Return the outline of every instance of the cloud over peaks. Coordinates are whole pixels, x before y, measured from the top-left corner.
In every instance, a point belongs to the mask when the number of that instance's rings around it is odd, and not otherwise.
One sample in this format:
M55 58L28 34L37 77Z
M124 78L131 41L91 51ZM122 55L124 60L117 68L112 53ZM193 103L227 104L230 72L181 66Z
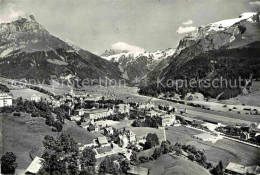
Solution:
M5 23L10 22L14 20L21 15L25 14L24 13L24 12L20 10L16 10L14 9L15 5L16 4L8 3L6 10L5 10L0 13L0 23Z
M189 25L193 24L193 21L192 20L188 20L188 21L181 23L184 25Z
M260 1L253 1L249 3L252 5L256 5L260 6Z
M117 50L123 51L124 50L135 52L142 52L146 50L142 48L137 46L131 45L127 43L123 42L118 42L111 45L111 47L112 49Z
M196 30L196 27L192 26L188 27L184 27L180 26L176 32L180 34L187 33L191 32Z

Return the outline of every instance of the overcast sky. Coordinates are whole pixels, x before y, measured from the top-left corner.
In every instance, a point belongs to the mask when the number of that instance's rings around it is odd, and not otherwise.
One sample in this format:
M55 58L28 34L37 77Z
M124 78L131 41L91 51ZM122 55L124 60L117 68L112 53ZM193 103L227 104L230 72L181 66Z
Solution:
M0 0L0 22L6 22L11 20L21 14L28 13L33 13L37 21L47 28L48 31L62 39L68 39L82 48L97 54L103 53L106 49L115 48L128 48L134 50L140 51L144 50L151 51L176 47L180 39L189 32L194 30L199 26L225 19L238 17L242 12L258 11L260 7L260 1L256 0L162 0L73 0L69 1L53 0L18 0L14 1L10 0Z

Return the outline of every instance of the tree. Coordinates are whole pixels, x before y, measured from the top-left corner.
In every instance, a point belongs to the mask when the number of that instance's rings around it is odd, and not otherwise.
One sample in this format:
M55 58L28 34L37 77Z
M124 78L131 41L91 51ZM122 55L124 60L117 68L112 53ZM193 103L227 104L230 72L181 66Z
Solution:
M161 149L163 154L167 154L170 150L169 151L170 144L166 141L162 141L161 145Z
M78 168L79 152L78 146L76 141L69 135L62 134L56 139L55 139L51 136L45 136L44 139L43 144L45 148L45 150L43 156L42 156L45 161L44 161L43 165L42 174L48 174L52 175L53 174L57 175L70 174L78 174L79 172Z
M54 116L53 115L49 115L47 114L45 123L50 126L52 126L54 122Z
M70 175L78 175L79 173L79 166L78 164L79 156L78 154L73 152L69 157L68 155L65 159L65 163L67 164L67 173Z
M58 130L56 131L61 132L63 128L63 126L62 122L58 120L59 121L55 121L53 124L53 126Z
M142 127L143 126L143 122L141 120L138 119L136 120L132 123L133 128L134 127Z
M149 149L157 145L159 145L159 139L156 133L149 133L146 138L146 143L145 141L144 149Z
M180 148L178 147L176 150L176 154L177 156L181 156L182 154L182 152Z
M192 153L188 155L188 157L191 161L195 161L196 160L196 156L195 158L194 153L193 155Z
M94 150L93 152L93 150L89 148L85 148L82 153L82 156L81 161L82 167L86 167L90 166L94 167L97 161L95 156L96 154Z
M14 153L12 152L7 152L2 156L1 161L1 173L4 174L14 174L15 172L16 167L17 169L16 157Z
M169 152L171 152L176 151L176 150L178 147L174 145L170 145L169 148Z
M138 165L139 163L138 156L137 158L137 153L134 151L132 151L132 153L130 157L130 163L133 165Z
M220 162L216 165L217 166L213 168L210 172L211 174L216 175L223 175L223 166L222 161L218 161Z
M161 152L162 153L160 148L156 148L154 151L153 155L152 156L155 160L159 158L161 156Z
M95 168L91 166L88 166L84 168L79 174L80 175L91 175L95 174Z
M119 174L119 172L116 166L112 160L111 159L111 158L107 156L100 164L100 166L99 173L102 174L107 174L105 173L110 174Z
M127 174L127 171L131 168L129 167L130 163L127 159L125 159L120 162L120 166L122 173Z

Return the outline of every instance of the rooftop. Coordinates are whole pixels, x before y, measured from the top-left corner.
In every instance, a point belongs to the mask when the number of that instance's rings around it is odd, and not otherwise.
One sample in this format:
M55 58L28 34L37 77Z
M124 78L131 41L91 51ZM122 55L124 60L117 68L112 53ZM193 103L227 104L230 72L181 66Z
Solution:
M42 161L45 160L41 158L36 156L29 166L26 170L26 174L27 173L35 174L39 172L39 171L42 166Z
M98 140L99 144L107 144L108 142L107 138L104 136L100 136L102 137L98 137Z
M260 174L260 167L256 165L257 166L246 166L238 164L231 162L230 162L226 168L226 170L227 170L241 174L253 174L257 175Z
M242 174L246 174L247 171L245 166L231 162L230 162L226 168L226 170L232 171L238 173Z
M126 172L130 174L141 175L147 175L149 170L146 168L145 168L138 166L134 166L130 165L129 168L131 169Z
M106 112L109 110L107 109L85 109L84 112L87 113L99 113Z

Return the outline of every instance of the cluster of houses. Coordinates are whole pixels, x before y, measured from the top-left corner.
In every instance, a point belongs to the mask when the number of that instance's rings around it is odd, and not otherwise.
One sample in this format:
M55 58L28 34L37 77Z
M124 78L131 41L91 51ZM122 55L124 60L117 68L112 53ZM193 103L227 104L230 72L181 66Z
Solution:
M13 95L11 93L1 92L0 90L0 107L5 107L14 105L13 104ZM29 99L32 101L38 102L42 100L42 97L41 96L37 94L33 94Z
M238 125L223 127L217 129L224 133L229 135L231 133L229 133L231 129L237 132L232 136L245 140L249 140L259 136L260 134L260 123L252 123L248 126L242 126Z
M12 106L12 103L13 97L10 93L2 92L0 90L0 107Z
M90 101L97 101L103 98L101 96L97 94L91 94L93 95L88 94L85 92L74 92L74 91L72 88L71 91L68 93L61 95L56 96L52 96L51 95L49 104L53 107L59 107L61 105L66 105L70 107L70 108L74 108L75 105L78 104L82 103L87 100Z
M114 105L112 109L108 108L102 109L104 108L100 108L84 109L85 108L78 109L74 111L74 115L71 116L71 120L78 121L84 118L85 121L93 121L101 118L105 118L115 114L129 114L130 112L130 105L128 104L117 104L119 105Z

